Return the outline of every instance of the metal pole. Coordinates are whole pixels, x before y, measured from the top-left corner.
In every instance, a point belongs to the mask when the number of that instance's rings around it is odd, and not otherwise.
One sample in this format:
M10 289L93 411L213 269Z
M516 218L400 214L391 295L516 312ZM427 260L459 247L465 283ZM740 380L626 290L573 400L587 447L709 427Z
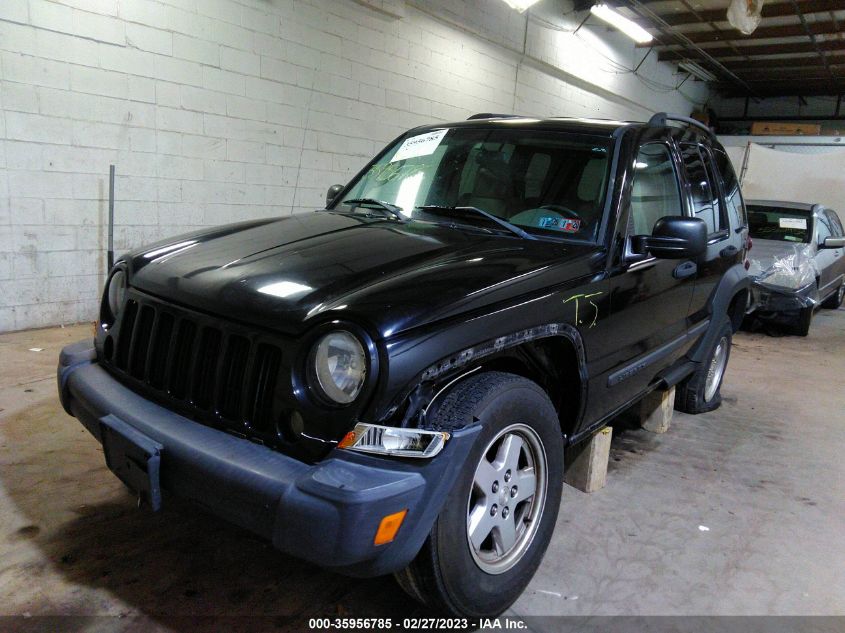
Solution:
M740 173L739 180L740 185L742 185L745 176L748 168L749 157L751 149L751 142L747 142Z
M108 269L110 272L114 264L114 207L115 185L115 165L111 164L109 171L109 202L108 227L108 248L107 259Z

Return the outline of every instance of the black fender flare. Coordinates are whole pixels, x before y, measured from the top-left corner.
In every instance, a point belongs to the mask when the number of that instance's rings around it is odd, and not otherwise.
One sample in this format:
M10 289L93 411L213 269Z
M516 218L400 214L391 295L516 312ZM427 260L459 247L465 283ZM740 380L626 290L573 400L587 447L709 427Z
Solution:
M404 394L398 401L406 401L418 387L424 384L434 385L440 383L440 387L431 392L431 402L414 402L404 416L401 426L407 425L414 416L422 411L424 416L429 404L439 397L441 393L474 372L485 360L495 356L505 350L513 348L530 341L558 337L566 339L573 346L578 365L578 373L580 381L579 406L575 423L576 428L583 418L586 409L588 382L586 355L580 332L573 326L567 323L550 323L525 329L484 341L456 352L432 364L419 373L411 384L403 390ZM394 405L391 410L395 411L398 407Z
M710 303L710 323L704 335L697 345L687 355L692 362L699 363L704 362L706 354L716 341L721 323L721 316L727 315L729 306L736 294L744 290L750 290L751 281L743 264L736 263L723 276L713 293Z

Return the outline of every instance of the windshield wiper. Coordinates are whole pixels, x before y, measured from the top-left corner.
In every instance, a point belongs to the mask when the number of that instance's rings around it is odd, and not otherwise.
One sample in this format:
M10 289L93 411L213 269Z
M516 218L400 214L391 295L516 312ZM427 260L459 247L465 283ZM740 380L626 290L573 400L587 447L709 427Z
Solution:
M359 206L363 204L368 204L377 206L383 210L386 211L401 222L407 222L408 218L401 213L401 207L382 201L372 198L356 198L354 199L348 199L341 201L341 204L345 204L353 206Z
M505 220L479 208L472 206L454 206L432 205L422 205L415 208L433 213L454 211L475 213L497 224L506 230L524 239L535 240L536 237L528 233L519 227Z

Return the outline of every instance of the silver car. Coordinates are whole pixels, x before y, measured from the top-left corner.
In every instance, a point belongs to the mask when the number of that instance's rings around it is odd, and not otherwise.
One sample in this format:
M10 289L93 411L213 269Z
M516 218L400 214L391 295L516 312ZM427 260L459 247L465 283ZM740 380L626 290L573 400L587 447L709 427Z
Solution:
M752 296L752 310L758 318L789 322L796 334L807 336L815 309L818 305L836 309L842 304L845 293L845 233L836 212L821 205L778 201L747 200L749 232L753 245L749 255L749 274L753 277Z

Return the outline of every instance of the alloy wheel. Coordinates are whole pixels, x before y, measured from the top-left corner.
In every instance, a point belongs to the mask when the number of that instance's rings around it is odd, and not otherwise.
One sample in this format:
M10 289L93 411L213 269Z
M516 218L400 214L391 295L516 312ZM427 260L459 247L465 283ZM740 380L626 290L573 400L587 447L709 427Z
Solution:
M518 563L529 548L539 526L545 502L547 486L547 462L544 448L538 435L531 427L524 424L514 424L500 431L488 446L476 467L467 506L467 541L476 564L484 571L490 574L504 573Z
M709 402L715 396L721 381L727 364L728 348L728 344L727 337L723 336L719 341L714 351L707 374L705 385L704 396L705 402Z

